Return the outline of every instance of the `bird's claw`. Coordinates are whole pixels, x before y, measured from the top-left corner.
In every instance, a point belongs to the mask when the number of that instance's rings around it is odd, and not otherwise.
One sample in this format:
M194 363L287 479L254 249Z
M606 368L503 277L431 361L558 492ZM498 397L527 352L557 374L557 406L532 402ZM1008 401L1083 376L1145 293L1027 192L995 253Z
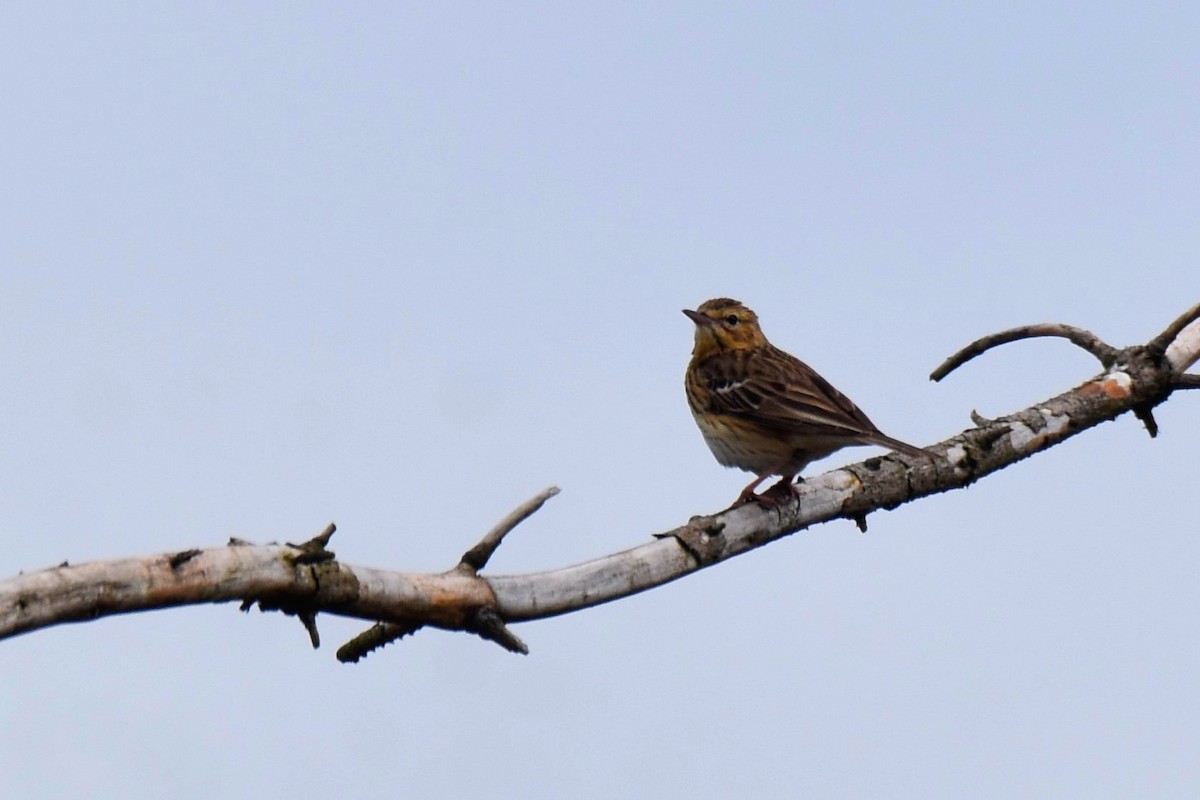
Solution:
M735 507L750 502L756 502L765 509L774 509L788 502L799 495L799 484L792 482L791 478L784 478L759 494L755 494L751 491L744 491L735 503Z

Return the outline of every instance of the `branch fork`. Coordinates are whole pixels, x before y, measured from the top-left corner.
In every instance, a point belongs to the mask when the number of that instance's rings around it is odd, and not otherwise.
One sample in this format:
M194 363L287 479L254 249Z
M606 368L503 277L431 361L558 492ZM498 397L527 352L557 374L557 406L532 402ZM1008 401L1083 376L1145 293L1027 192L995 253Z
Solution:
M489 530L478 543L464 553L459 562L450 572L482 582L491 594L490 586L478 574L486 565L505 538L514 528L541 508L547 500L559 493L559 487L551 486L520 505ZM494 594L490 602L471 609L467 614L463 627L485 639L495 642L511 652L528 654L528 648L523 641L509 630L496 608ZM356 662L374 650L419 630L423 625L416 623L376 623L376 624L339 648L337 658L343 662Z

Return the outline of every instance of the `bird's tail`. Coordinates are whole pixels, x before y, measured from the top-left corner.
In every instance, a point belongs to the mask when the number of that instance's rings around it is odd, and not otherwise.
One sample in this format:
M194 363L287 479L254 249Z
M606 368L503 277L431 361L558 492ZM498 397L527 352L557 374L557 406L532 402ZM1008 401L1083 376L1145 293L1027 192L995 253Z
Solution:
M910 456L928 458L932 456L929 452L901 441L885 435L886 434L878 433L866 440L871 444L892 449Z

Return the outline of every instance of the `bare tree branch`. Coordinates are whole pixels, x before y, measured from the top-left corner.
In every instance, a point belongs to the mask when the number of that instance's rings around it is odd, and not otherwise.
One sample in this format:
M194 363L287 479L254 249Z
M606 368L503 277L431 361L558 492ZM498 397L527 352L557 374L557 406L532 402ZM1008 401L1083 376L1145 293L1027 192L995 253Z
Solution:
M547 500L559 493L558 487L551 486L519 506L499 522L473 547L465 553L455 569L465 575L475 576L486 564L509 532L542 507ZM356 662L374 650L419 630L422 625L415 623L393 623L376 624L339 648L337 658L344 663ZM514 652L528 654L528 648L518 637L506 628L503 621L491 605L474 610L465 628Z
M1177 373L1181 374L1188 369L1200 359L1200 320L1195 320L1183 328L1175 337L1165 350L1165 358Z
M935 369L930 376L931 380L940 381L951 372L974 358L998 346L1027 338L1050 337L1065 338L1093 355L1106 367L1111 366L1120 351L1105 343L1089 331L1060 323L1044 323L1013 328L983 337L973 342L951 356Z
M371 652L403 637L414 633L422 627L419 623L384 623L380 622L358 635L338 649L336 656L338 660L344 663L355 663Z
M0 639L66 622L84 621L107 615L190 604L237 601L299 616L315 640L315 616L322 612L380 622L338 651L347 662L424 626L472 632L519 653L527 649L505 624L559 615L625 597L677 579L823 521L844 517L864 524L869 513L963 486L1131 410L1152 424L1151 410L1178 388L1194 388L1197 377L1180 373L1200 355L1200 337L1188 334L1197 324L1175 321L1165 354L1142 345L1114 351L1087 332L1060 327L1057 333L1042 325L1019 330L1029 335L1064 335L1108 362L1106 370L1076 388L1011 415L991 420L976 417L977 425L928 448L928 459L888 453L805 480L796 500L768 509L753 503L695 519L636 547L577 565L530 575L476 575L512 528L555 493L549 489L518 508L465 554L459 565L443 573L396 573L341 563L327 547L333 527L303 545L253 545L236 541L227 546L52 568L0 581ZM1022 338L1009 331L976 343L948 361L951 368L1001 342Z
M1166 329L1147 344L1147 348L1154 353L1165 354L1169 346L1177 340L1182 332L1193 323L1200 319L1200 303L1197 303L1174 320ZM1186 369L1188 364L1177 368L1181 370Z
M560 492L559 487L551 486L515 509L495 526L473 547L465 553L460 561L460 567L476 572L483 569L506 535L519 524L541 508L546 501Z

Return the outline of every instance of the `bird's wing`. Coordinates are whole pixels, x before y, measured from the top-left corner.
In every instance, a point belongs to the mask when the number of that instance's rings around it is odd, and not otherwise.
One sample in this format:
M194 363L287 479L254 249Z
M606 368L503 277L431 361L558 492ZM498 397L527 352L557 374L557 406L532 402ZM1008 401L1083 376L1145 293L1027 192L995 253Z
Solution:
M703 365L703 377L710 390L710 410L716 413L742 417L786 435L799 433L854 437L878 434L878 430L857 406L799 359L774 348L770 351L722 354Z

